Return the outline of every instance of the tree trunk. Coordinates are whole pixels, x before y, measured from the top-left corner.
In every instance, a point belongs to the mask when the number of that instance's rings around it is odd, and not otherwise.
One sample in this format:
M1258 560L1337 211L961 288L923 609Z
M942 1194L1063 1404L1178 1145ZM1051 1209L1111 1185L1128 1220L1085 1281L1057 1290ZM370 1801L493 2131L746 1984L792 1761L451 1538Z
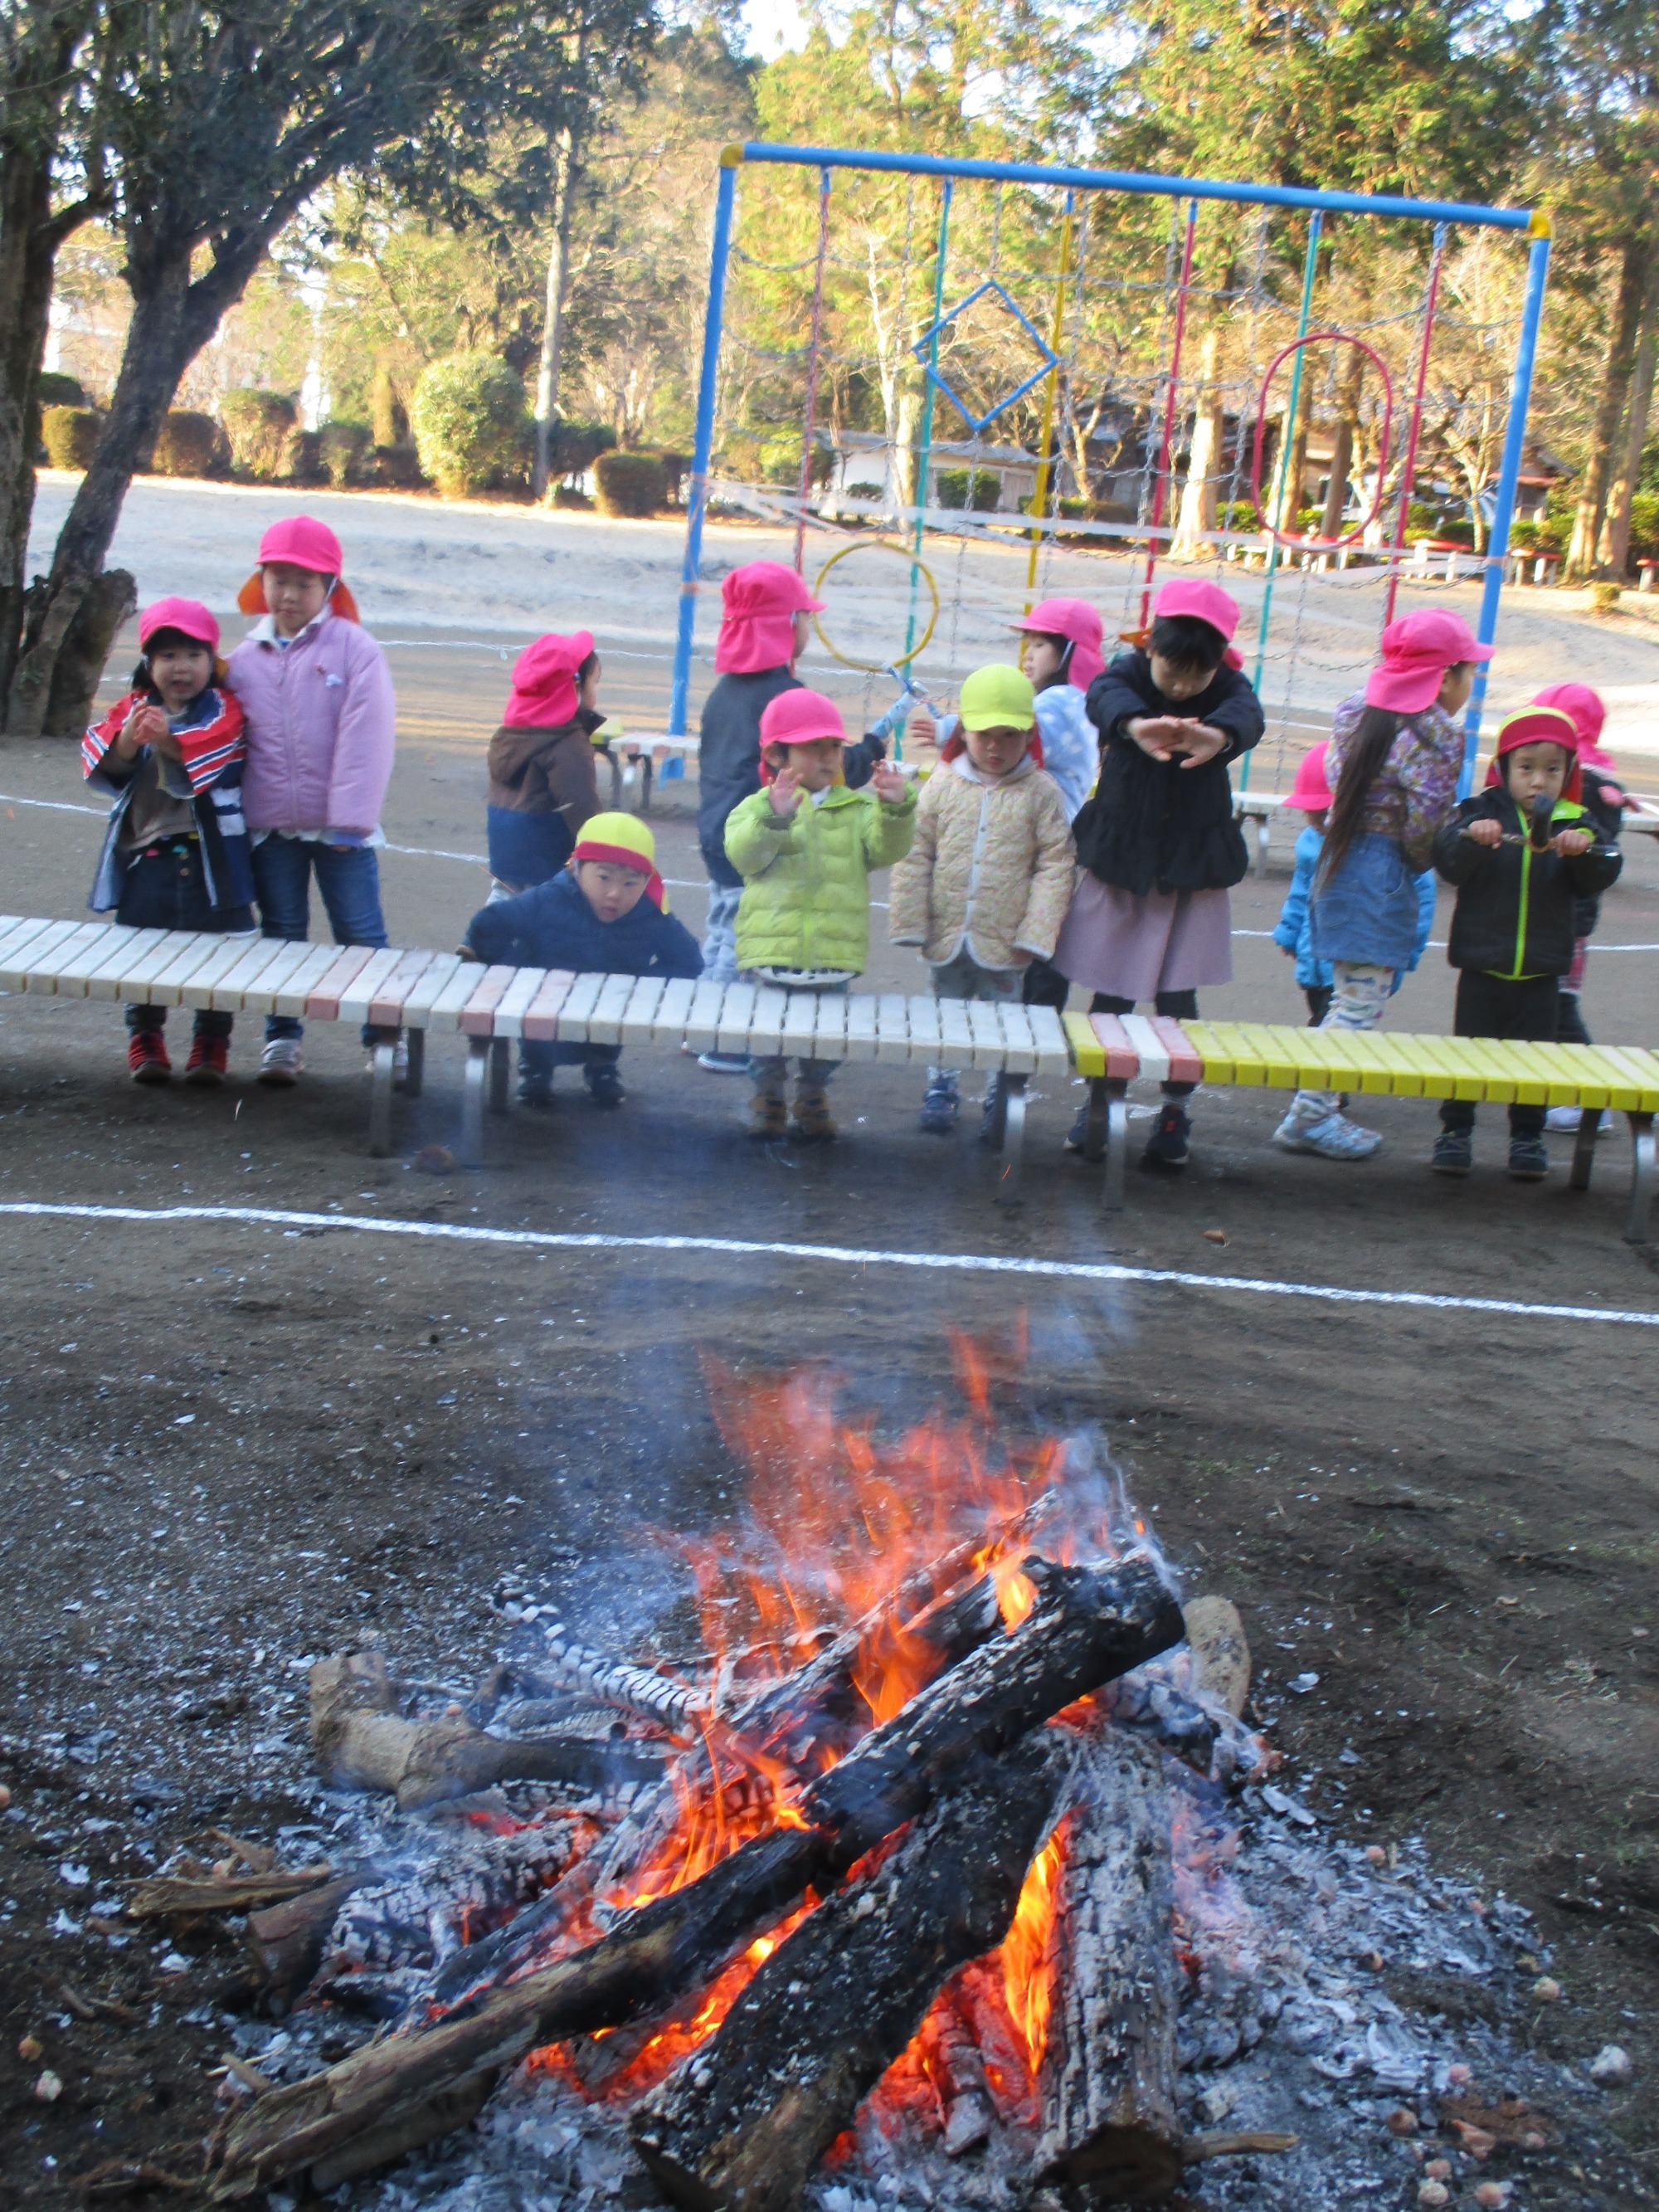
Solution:
M975 1774L929 1812L873 1875L827 1899L765 1961L716 2033L639 2108L629 2130L647 2166L673 2202L698 2212L789 2212L829 2144L849 2124L858 2104L914 2038L937 1991L957 1969L1002 1942L1076 1743L1066 1732L1043 1729Z
M900 386L891 455L893 483L898 505L904 508L925 504L926 486L919 482L920 459L918 442L923 397L918 384L908 379Z
M1646 301L1630 381L1622 462L1609 492L1607 514L1597 552L1607 574L1618 581L1624 578L1629 562L1632 501L1638 483L1646 440L1659 351L1659 252L1650 261Z
M1200 534L1218 528L1217 471L1224 434L1222 393L1216 380L1219 331L1207 331L1201 343L1195 417L1176 532L1168 557L1213 558L1217 549Z
M574 141L568 126L559 136L556 167L555 210L546 277L544 314L535 407L536 440L532 488L533 496L539 501L547 492L550 471L554 428L558 413L560 374L574 186Z
M1581 581L1595 572L1615 445L1631 381L1653 248L1646 240L1635 236L1625 246L1612 322L1612 333L1584 466L1571 538L1564 567L1564 581Z

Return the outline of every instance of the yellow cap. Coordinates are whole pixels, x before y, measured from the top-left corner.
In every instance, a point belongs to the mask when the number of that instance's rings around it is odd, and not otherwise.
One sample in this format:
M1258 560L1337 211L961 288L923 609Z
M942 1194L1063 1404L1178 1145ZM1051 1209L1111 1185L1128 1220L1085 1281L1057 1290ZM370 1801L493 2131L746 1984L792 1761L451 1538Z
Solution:
M1030 679L1018 668L1007 664L992 664L976 670L963 683L958 702L959 717L965 730L981 731L994 727L1030 728L1035 726L1035 690Z

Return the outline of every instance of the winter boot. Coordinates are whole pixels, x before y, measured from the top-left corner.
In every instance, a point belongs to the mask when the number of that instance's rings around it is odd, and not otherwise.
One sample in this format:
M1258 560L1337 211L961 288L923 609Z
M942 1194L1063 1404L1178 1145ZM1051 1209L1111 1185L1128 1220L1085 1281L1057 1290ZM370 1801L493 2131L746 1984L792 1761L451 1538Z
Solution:
M825 1083L804 1078L798 1079L793 1107L791 1134L799 1141L830 1141L837 1135L836 1126L830 1114Z
M760 1139L776 1139L785 1136L788 1120L786 1094L786 1072L781 1066L751 1069L752 1088L749 1108L749 1134Z
M930 1067L927 1089L918 1119L918 1128L924 1133L943 1135L950 1135L956 1125L959 1107L957 1076L954 1070Z

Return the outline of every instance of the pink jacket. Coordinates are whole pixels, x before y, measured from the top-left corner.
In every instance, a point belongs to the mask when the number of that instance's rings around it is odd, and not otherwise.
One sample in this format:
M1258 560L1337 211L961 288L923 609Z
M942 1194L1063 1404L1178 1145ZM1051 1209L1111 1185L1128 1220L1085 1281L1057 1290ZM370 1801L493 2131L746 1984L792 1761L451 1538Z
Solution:
M230 655L231 683L246 716L247 762L242 787L244 812L250 831L315 832L327 828L367 837L377 828L394 759L395 702L390 672L380 647L357 623L328 615L287 648L249 636Z

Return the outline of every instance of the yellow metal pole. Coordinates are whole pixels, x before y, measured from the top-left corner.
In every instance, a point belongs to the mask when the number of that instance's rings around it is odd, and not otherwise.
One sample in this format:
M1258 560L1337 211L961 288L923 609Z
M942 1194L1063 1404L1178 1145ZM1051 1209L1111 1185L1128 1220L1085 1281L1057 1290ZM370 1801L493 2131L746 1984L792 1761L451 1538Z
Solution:
M1028 561L1026 614L1034 602L1038 556L1042 536L1041 520L1047 506L1051 471L1054 422L1060 367L1058 357L1045 387L1038 466L1032 500L1033 526ZM1060 264L1049 349L1057 357L1061 354L1068 278L1070 275L1073 221L1073 197L1068 193L1065 206L1061 244Z

